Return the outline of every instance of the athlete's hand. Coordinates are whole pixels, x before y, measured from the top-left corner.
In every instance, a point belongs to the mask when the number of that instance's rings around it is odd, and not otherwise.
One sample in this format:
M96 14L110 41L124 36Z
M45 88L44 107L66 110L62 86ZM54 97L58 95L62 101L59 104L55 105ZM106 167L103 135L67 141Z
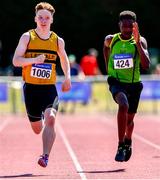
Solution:
M138 42L139 44L140 38L139 30L137 22L134 22L133 25L133 36L137 44Z
M45 59L45 55L43 54L39 55L35 58L35 64L37 64L44 63Z
M66 78L62 84L62 88L61 86L62 92L66 92L70 90L71 88L71 79L69 77L67 80Z

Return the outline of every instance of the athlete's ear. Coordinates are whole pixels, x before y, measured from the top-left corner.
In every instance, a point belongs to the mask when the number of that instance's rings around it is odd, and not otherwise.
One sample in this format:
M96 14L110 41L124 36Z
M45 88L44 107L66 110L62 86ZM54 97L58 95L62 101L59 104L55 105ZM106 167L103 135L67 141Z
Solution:
M35 15L34 21L37 22L37 19Z
M120 23L120 20L118 24L119 28L120 28L121 21Z
M120 20L118 24L120 31L121 31L122 22Z

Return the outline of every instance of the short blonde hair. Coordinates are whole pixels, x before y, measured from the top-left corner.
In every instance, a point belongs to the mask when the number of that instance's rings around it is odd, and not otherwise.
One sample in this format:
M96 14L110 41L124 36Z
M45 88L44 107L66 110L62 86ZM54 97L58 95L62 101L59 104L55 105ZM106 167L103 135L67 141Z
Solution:
M36 13L40 10L45 9L51 12L52 16L55 12L55 11L54 7L50 4L46 2L42 2L38 3L35 7L35 13Z

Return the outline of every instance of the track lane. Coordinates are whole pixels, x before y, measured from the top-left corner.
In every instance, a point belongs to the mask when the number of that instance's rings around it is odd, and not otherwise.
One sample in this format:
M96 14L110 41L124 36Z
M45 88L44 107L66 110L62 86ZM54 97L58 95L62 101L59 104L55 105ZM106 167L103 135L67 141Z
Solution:
M159 149L145 142L134 135L133 142L133 154L131 160L127 162L121 163L115 162L114 159L117 147L117 138L116 121L114 116L104 115L100 115L84 116L80 115L75 118L71 115L70 118L64 116L63 121L61 121L62 126L64 129L72 147L73 148L86 175L88 179L150 179L160 179L160 173L159 169L160 165L159 156L160 152ZM144 122L145 116L139 116L134 120L136 121L135 126L135 134L140 131L141 128L145 129L140 137L142 137L150 142L159 146L155 140L155 134L151 131L150 127L154 126L155 133L157 131L156 137L158 137L160 133L157 129L160 122L156 120L154 122L152 115L152 119L148 119L148 123Z
M49 163L47 168L40 167L37 163L38 158L41 152L41 144L42 144L40 136L34 134L31 129L29 122L25 116L6 117L9 123L5 125L3 129L0 132L0 163L1 161L0 168L0 179L26 179L24 178L31 179L80 179L79 175L76 171L74 165L70 156L67 151L61 138L57 132L57 137L49 159ZM2 124L0 121L0 127Z
M4 163L0 165L0 179L69 179L160 179L160 152L159 148L160 144L159 137L160 133L159 128L160 122L158 116L146 116L138 115L135 119L135 131L133 139L133 154L130 161L122 163L115 162L114 158L117 148L117 131L115 115L104 114L84 115L77 114L73 115L64 115L58 114L57 121L57 136L52 153L51 154L48 167L45 170L37 165L37 159L41 150L41 138L33 134L27 119L25 116L20 116L5 118L0 118L0 125L1 129L0 134L0 161ZM58 127L59 124L81 168L77 168L71 155L68 151L62 135ZM142 138L146 140L151 143L146 143ZM152 143L158 146L157 147L150 144Z

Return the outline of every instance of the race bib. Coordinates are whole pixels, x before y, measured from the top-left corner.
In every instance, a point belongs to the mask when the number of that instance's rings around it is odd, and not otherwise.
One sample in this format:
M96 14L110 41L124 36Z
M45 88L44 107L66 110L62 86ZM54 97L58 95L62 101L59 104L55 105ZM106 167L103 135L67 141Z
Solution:
M114 69L126 69L134 67L133 66L133 59L132 54L115 54L113 58L114 58Z
M31 76L36 78L45 79L50 79L51 78L52 66L51 64L33 64L31 70Z

